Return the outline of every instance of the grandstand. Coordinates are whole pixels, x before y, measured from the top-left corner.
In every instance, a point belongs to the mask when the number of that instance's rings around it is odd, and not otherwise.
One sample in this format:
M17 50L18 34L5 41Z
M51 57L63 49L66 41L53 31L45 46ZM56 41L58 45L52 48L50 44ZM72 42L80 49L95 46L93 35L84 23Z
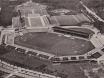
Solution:
M58 33L68 34L73 36L77 36L85 38L89 38L93 35L91 33L87 33L79 31L75 31L75 30L68 29L57 27L53 27L54 32L60 32Z
M83 27L75 28L77 27L73 28L74 27L70 28L67 28L67 29L75 31L87 33L91 34L95 34L95 32L90 29L86 28L81 28Z

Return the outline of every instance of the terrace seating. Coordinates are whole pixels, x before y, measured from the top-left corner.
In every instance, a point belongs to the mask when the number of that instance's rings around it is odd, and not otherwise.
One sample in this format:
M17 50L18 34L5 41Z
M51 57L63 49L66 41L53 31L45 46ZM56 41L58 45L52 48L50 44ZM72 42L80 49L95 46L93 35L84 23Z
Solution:
M30 51L28 51L27 54L29 55L36 56L37 54L37 53Z
M75 35L76 36L85 38L89 38L93 35L92 34L79 31L71 30L63 28L57 27L53 27L54 32L57 32L65 34L69 34L73 36Z
M48 59L50 57L42 54L40 54L37 56L41 58Z

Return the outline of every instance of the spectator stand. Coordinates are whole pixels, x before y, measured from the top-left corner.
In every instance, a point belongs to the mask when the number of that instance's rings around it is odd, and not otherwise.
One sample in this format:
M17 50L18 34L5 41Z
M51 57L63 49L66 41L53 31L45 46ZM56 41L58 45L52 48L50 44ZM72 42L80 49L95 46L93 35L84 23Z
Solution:
M68 63L73 62L81 62L86 61L86 62L91 60L92 58L92 57L88 55L89 56L83 55L77 55L75 56L64 56L56 57L52 57L50 60L54 63L66 63L70 62Z
M57 27L53 27L54 32L57 32L65 34L69 34L73 36L76 36L84 38L89 38L93 35L92 34L86 33L84 32L71 30L63 28Z

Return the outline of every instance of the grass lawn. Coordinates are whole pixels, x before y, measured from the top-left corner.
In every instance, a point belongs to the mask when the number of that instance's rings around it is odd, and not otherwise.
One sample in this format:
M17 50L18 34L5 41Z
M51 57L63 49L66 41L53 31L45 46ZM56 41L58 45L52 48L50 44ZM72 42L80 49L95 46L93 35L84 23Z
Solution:
M81 67L76 65L78 64L73 63L75 64L68 64L56 65L48 66L47 69L54 71L56 71L57 74L57 72L62 73L68 75L68 78L87 78L84 73L84 71L79 68Z
M50 33L39 33L29 32L31 33L27 33L22 36L19 36L15 37L15 41L14 42L15 44L27 47L41 51L52 54L59 55L57 56L71 55L84 54L93 49L94 49L94 47L91 42L85 40L74 38L74 39L70 37L69 38L67 37L61 36L56 34Z
M43 26L40 18L30 18L30 22L32 27L37 26Z

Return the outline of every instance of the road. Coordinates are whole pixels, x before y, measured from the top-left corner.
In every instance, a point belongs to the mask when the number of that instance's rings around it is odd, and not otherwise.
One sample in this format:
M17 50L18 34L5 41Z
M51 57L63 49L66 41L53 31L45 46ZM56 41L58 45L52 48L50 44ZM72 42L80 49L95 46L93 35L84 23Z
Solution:
M92 11L85 5L84 5L82 1L80 1L80 2L87 11L89 13L93 16L98 20L102 22L104 22L104 20L97 15L96 14L96 13Z

